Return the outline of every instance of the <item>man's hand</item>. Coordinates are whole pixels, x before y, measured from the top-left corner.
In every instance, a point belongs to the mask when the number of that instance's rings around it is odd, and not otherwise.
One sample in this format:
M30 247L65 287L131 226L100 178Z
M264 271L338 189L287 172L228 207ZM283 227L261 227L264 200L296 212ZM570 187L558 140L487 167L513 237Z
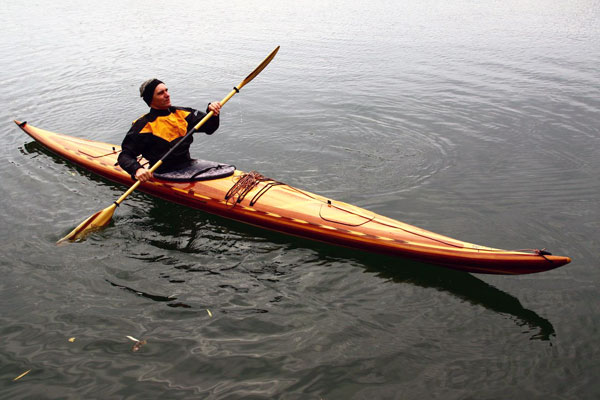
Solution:
M209 113L211 110L214 114L215 115L219 115L221 107L221 103L219 102L213 102L208 105L208 109Z
M144 182L145 182L152 178L153 174L148 170L144 168L140 168L136 171L135 175L136 179L143 183Z

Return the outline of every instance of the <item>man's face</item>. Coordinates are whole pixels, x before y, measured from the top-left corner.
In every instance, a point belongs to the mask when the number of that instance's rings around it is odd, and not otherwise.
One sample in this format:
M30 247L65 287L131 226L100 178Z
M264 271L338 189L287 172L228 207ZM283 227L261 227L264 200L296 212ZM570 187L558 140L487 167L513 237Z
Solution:
M151 103L151 107L157 109L161 110L169 108L171 105L170 96L167 88L165 84L161 83L155 88L153 98Z

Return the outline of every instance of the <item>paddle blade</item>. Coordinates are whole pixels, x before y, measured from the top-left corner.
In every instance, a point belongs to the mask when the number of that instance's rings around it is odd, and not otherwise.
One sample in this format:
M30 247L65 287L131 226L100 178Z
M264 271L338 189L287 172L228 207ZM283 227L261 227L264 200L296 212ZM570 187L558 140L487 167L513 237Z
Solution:
M240 89L245 85L251 81L270 63L277 53L280 47L281 46L277 46L261 63L258 67L256 67L254 71L252 71L237 87L237 89Z
M72 242L78 240L85 238L89 234L106 226L111 220L117 205L113 203L108 207L96 213L84 221L68 234L57 242L57 244L62 244L68 241Z

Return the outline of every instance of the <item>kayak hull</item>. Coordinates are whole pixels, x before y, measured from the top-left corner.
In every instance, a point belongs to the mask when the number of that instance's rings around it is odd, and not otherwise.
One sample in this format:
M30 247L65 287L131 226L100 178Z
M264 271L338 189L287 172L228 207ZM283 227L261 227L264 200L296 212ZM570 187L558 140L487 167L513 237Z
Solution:
M138 190L166 200L262 228L325 243L421 261L468 272L494 274L527 274L550 270L571 262L569 257L554 256L538 250L524 251L511 251L476 245L427 231L346 203L336 201L268 179L250 179L251 185L237 193L233 193L240 183L255 175L236 170L232 176L213 180L189 182L176 182L154 179L139 185ZM128 174L118 166L117 162L120 146L74 137L37 128L29 124L15 121L23 131L52 152L88 170L112 181L131 186L134 182Z

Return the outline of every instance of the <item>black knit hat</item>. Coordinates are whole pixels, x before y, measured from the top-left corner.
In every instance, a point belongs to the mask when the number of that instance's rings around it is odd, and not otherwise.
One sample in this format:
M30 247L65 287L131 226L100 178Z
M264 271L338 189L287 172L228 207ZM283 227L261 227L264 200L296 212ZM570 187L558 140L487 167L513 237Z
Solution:
M155 78L146 81L141 85L139 89L140 91L140 95L149 107L151 105L154 93L156 87L163 82Z

